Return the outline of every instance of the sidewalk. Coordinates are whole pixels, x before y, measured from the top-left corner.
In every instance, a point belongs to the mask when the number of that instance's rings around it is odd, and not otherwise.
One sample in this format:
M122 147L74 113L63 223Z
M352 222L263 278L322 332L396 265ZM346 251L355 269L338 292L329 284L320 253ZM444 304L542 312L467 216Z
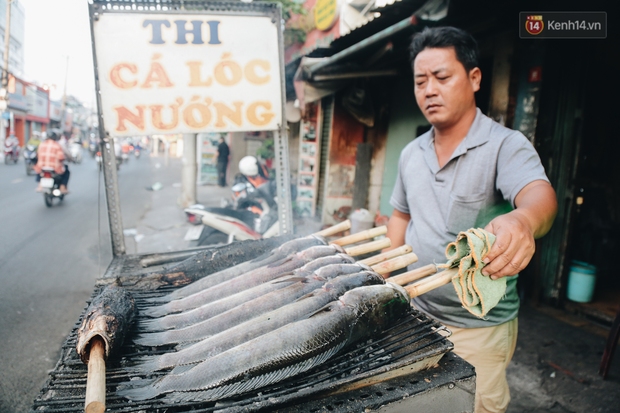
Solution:
M507 413L567 413L620 412L620 350L616 354L607 380L603 380L597 374L606 339L607 329L599 327L584 319L550 307L533 307L526 303L522 305L519 317L519 334L516 352L508 369L508 378L512 399ZM152 198L151 207L135 228L137 235L126 237L128 253L161 252L191 248L191 242L183 240L186 232L193 226L187 222L184 212L177 204L180 195L181 159L170 158L169 169L153 168L152 183L161 182L161 190L150 192ZM209 206L220 206L221 199L230 197L230 187L224 188L209 185L197 187L197 202ZM300 235L305 235L320 229L318 224L312 221L304 221L298 226Z

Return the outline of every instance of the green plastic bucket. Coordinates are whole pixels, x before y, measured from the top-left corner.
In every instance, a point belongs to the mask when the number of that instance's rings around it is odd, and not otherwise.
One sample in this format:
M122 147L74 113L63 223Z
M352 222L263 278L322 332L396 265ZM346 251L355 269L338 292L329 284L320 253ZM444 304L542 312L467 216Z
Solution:
M567 291L567 298L572 301L583 303L589 303L592 299L596 282L596 266L580 261L572 261L568 278Z

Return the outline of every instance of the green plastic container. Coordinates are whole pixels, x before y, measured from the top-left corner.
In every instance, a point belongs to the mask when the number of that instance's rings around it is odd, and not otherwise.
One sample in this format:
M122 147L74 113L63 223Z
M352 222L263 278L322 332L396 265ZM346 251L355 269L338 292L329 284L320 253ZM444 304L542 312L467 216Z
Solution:
M567 291L567 298L572 301L583 303L589 303L592 299L596 282L596 266L580 261L572 261L568 278Z

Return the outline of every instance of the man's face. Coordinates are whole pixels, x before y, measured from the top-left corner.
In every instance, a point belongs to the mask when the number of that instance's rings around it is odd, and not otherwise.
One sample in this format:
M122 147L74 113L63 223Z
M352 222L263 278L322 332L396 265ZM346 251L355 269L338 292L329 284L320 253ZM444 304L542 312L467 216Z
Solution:
M416 56L413 67L414 77L414 90L417 103L429 123L438 128L450 127L460 120L465 113L475 107L474 93L480 89L481 71L477 67L467 73L464 67L457 59L454 47L448 48L426 48Z

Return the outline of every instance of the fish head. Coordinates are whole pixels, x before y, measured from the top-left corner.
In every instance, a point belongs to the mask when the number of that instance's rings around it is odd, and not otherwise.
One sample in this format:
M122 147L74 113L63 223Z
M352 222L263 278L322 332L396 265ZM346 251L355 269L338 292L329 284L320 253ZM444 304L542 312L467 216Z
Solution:
M338 265L346 262L344 258L339 254L335 255L330 255L314 259L306 264L299 269L304 271L315 272L321 270L325 268L331 267L331 265Z
M361 325L365 328L375 331L381 330L393 324L394 321L403 317L410 309L410 301L409 296L405 290L400 286L390 283L384 283L386 284L362 286L349 291L340 297L339 301L345 306L353 308Z
M342 263L354 263L356 262L355 258L345 253L338 253L340 254L336 254L342 259Z
M308 238L312 239L316 244L314 245L327 245L327 239L324 237L320 235L316 234L313 234L308 236Z

